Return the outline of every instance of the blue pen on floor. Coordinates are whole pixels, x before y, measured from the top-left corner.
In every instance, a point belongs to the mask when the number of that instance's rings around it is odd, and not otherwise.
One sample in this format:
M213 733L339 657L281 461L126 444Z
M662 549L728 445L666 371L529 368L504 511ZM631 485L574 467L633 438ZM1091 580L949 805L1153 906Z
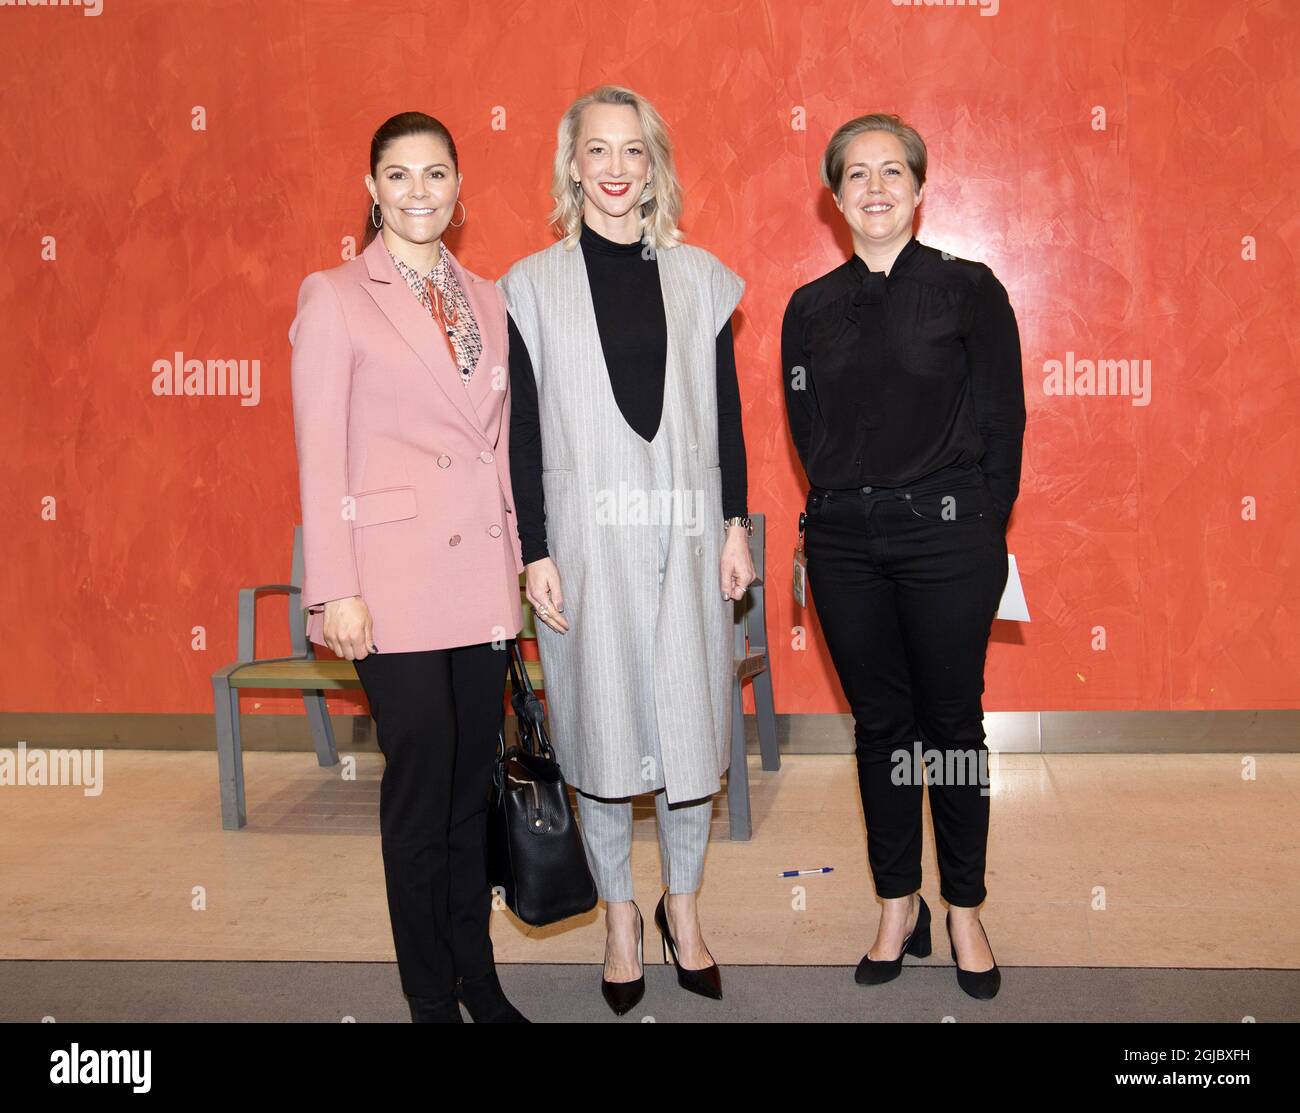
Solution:
M782 878L786 878L822 874L828 873L833 871L833 867L822 867L815 869L785 871L778 875Z

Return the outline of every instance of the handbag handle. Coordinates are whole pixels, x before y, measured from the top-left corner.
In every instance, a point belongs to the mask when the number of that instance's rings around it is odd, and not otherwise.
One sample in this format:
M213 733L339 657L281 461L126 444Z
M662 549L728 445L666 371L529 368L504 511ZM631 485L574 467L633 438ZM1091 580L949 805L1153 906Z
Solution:
M520 741L524 750L530 753L538 753L547 758L553 757L545 725L545 709L531 684L517 639L512 639L509 669L512 692L511 703L519 724Z

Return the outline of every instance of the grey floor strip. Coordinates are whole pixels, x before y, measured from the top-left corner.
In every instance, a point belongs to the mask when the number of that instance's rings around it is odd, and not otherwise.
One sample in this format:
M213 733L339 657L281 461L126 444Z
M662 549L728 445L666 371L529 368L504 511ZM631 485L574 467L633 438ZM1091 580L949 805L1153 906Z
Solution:
M878 987L857 987L851 967L724 966L724 1001L712 1002L678 988L671 968L647 965L645 998L635 1011L620 1019L610 1012L599 993L599 965L510 964L499 967L502 984L515 1004L534 1022L938 1022L950 1017L959 1022L1190 1022L1240 1023L1249 1016L1261 1023L1300 1020L1300 970L1004 967L1002 991L991 1003L972 1000L958 989L952 966L906 966L898 980ZM0 1022L36 1022L48 1016L59 1022L319 1021L409 1022L395 964L379 963L0 960Z

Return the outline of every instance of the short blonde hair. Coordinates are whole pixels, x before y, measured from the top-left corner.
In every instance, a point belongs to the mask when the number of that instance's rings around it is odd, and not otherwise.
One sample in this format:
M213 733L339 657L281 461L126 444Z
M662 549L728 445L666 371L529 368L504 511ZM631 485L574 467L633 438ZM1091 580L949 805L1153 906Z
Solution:
M550 218L567 251L572 250L580 239L583 196L580 183L574 183L570 176L570 164L576 157L583 113L588 107L598 104L628 106L636 111L653 171L653 183L640 204L641 241L657 249L673 247L684 238L676 225L681 211L681 189L675 171L667 126L653 106L637 93L621 86L603 85L581 96L568 107L559 123L551 193L557 202Z
M831 137L821 161L821 181L839 197L841 190L847 148L854 139L865 132L882 131L896 135L904 149L906 162L913 175L917 191L925 184L928 160L926 146L920 134L894 114L876 113L858 117L841 125Z

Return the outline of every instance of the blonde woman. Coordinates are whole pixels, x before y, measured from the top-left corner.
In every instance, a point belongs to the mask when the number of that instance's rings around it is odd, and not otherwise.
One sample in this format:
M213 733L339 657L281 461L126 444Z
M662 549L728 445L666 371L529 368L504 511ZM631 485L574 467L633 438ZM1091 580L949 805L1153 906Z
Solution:
M708 251L684 243L676 224L682 203L665 122L645 99L625 88L604 85L573 102L560 121L553 188L558 243L518 261L501 280L510 314L511 470L528 596L535 610L557 757L577 796L585 846L606 911L607 939L601 992L617 1015L633 1009L644 993L643 918L632 897L632 796L654 792L664 892L653 917L684 989L720 999L720 973L701 935L697 904L713 804L729 755L732 614L754 575L748 544L745 459L730 321L744 282Z

